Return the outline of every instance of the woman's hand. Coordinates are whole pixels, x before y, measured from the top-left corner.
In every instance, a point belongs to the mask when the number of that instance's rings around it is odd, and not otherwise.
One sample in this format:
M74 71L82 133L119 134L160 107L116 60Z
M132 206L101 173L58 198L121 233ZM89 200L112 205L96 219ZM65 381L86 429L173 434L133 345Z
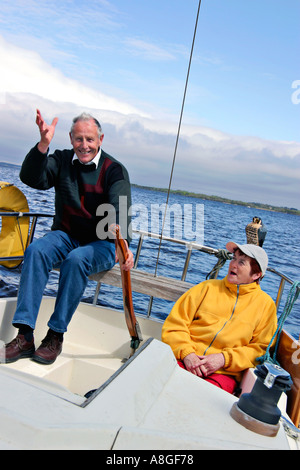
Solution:
M210 375L219 369L223 367L225 363L225 359L222 353L211 354L206 356L199 356L194 353L190 353L192 354L187 355L183 360L185 366L187 370L196 375L200 377L206 377Z

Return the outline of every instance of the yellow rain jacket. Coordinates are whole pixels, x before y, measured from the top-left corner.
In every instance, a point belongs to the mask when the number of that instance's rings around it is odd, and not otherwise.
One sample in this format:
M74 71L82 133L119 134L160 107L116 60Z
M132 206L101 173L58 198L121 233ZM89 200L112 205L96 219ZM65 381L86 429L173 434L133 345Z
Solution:
M193 352L200 356L216 353L223 353L225 360L225 367L215 372L235 376L239 382L242 370L256 366L256 359L264 354L269 343L276 330L277 324L276 306L271 297L261 289L260 285L256 283L237 285L229 283L226 276L222 281L216 279L205 281L193 287L188 291L177 301L162 327L162 340L171 346L176 358L182 360L189 354Z

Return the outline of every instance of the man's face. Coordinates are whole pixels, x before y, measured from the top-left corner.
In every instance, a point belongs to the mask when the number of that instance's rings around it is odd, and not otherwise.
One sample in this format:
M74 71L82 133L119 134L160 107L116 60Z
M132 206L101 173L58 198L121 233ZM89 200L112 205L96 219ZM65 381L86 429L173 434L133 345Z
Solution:
M261 273L251 274L251 269L250 258L246 255L240 253L237 251L233 254L233 258L229 265L227 277L228 282L234 284L247 284L251 283L255 281L260 277Z
M70 139L75 153L79 160L83 163L87 163L91 161L96 156L101 145L103 140L103 135L99 138L98 128L92 119L88 121L77 121L74 126L72 134L70 132Z

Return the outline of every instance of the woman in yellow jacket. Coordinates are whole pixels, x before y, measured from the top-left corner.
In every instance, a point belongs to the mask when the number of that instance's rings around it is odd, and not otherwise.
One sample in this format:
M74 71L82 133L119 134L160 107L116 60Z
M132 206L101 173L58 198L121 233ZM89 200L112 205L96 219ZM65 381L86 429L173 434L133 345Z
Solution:
M162 331L162 340L170 345L180 366L192 373L207 380L232 393L241 377L241 371L256 366L256 358L263 355L276 330L277 324L276 306L272 298L261 289L259 282L266 272L268 261L267 255L263 248L255 245L239 245L230 241L226 246L227 250L233 253L233 258L229 265L227 276L223 280L213 279L205 281L195 286L185 293L175 304L171 312L164 323Z

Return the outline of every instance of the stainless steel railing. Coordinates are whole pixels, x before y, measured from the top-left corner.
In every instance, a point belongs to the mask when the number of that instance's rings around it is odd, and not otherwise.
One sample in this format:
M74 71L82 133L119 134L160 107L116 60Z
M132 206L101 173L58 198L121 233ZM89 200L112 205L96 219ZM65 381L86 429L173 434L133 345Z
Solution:
M133 230L133 232L139 234L139 238L134 263L134 268L138 267L137 266L145 237L149 237L158 239L162 238L162 240L178 244L183 245L187 248L187 252L184 265L181 276L181 280L185 281L186 276L189 266L191 255L193 250L203 252L212 255L217 255L219 252L219 250L214 248L183 240L159 235L155 233L143 231L139 231ZM273 268L269 267L268 266L267 270L277 276L280 280L275 303L278 310L280 304L286 283L293 285L294 281L285 275ZM216 271L215 278L218 274L218 271Z
M191 255L193 251L198 251L213 255L218 255L219 250L211 247L188 241L160 235L156 233L144 231L133 230L133 232L139 235L134 262L134 269L136 269L139 261L140 255L145 237L156 239L160 239L176 244L182 245L186 247L187 251L183 269L181 275L181 280L185 281L189 266ZM33 240L38 218L53 217L53 214L28 212L29 213L15 212L0 212L0 217L4 216L7 217L32 217L32 220L28 236L28 240L24 246L28 246ZM275 303L278 310L286 284L287 283L293 286L293 280L273 268L268 267L267 270L280 278L280 280ZM6 257L0 257L0 261L22 260L24 256L8 256ZM151 311L152 302L150 298L150 302L148 312ZM218 270L215 275L215 278L218 274Z

